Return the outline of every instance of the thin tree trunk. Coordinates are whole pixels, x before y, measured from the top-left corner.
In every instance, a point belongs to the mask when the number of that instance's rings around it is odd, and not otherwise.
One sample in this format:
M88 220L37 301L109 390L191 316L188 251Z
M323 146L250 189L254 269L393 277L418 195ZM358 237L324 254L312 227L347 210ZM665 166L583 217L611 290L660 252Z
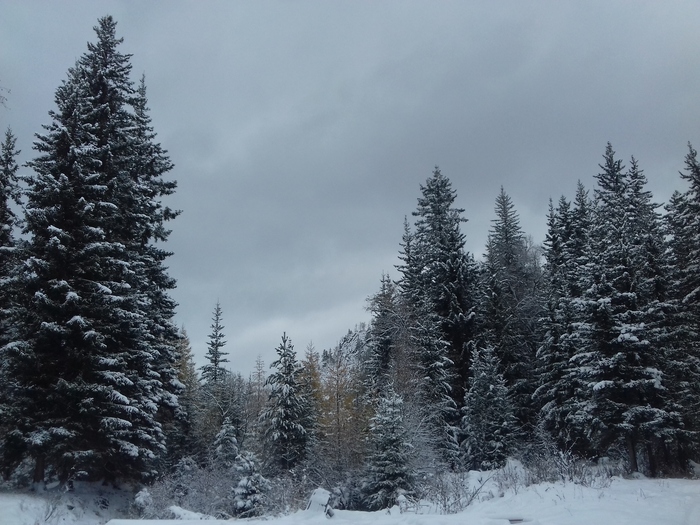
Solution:
M36 485L43 484L45 480L45 457L42 453L42 455L38 455L35 459L35 465L33 477L33 483Z
M638 472L638 465L637 456L636 445L632 437L628 436L626 440L628 451L630 466L630 472Z

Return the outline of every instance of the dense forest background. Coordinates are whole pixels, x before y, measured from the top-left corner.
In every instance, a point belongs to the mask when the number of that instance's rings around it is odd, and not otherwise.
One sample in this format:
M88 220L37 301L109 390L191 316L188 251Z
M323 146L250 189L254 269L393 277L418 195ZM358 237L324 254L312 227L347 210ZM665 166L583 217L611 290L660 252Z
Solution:
M536 246L521 228L517 211L504 188L497 197L483 261L466 251L461 225L466 220L449 179L437 167L419 189L416 211L405 219L396 278L383 274L367 306L372 320L349 331L334 348L317 351L311 344L298 356L290 336L282 333L276 360L268 366L260 360L249 378L228 367L223 310L215 305L205 365L197 370L186 333L172 323L176 305L168 294L176 284L166 271L168 222L179 214L161 202L177 188L166 176L173 166L157 139L149 116L145 80L133 81L129 55L120 53L115 20L105 16L96 26L96 37L56 91L50 124L36 138L30 175L18 180L16 138L7 130L0 155L0 345L0 458L5 478L14 485L93 480L146 483L151 500L215 506L218 514L250 516L295 505L319 485L331 489L335 507L378 509L437 490L443 473L497 468L514 454L527 463L558 455L570 461L623 462L625 470L655 476L683 475L698 452L700 401L700 161L690 144L676 194L663 206L655 203L642 169L634 158L624 163L607 143L591 190L579 183L571 195L550 203L544 245Z

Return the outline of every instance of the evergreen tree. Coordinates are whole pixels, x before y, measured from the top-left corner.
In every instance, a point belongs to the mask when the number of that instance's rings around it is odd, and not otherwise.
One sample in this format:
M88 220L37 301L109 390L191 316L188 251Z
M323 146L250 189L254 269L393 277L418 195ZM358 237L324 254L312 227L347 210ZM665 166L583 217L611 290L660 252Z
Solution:
M407 433L404 426L402 410L403 402L390 385L385 394L380 400L376 415L371 421L370 428L370 434L373 450L368 459L366 478L363 487L366 507L372 510L377 510L392 507L398 503L398 498L402 495L412 495L414 491L415 476L411 467L411 447L407 440Z
M186 332L183 327L180 331L180 340L177 346L177 359L175 365L177 373L177 381L181 385L178 400L178 408L175 413L173 422L165 427L168 446L168 458L169 464L174 464L187 455L191 455L193 450L199 445L196 440L195 423L198 410L199 396L199 382L194 362L190 341Z
M504 379L499 370L498 362L492 349L487 348L480 351L475 349L472 355L472 376L469 383L469 389L465 396L462 423L462 431L465 437L461 444L467 467L474 470L485 470L499 468L504 465L518 432L517 423Z
M672 314L668 323L670 349L667 359L672 380L672 393L674 401L680 406L685 429L679 443L678 458L680 464L685 465L688 459L700 449L700 343L698 337L700 329L700 264L697 260L700 255L700 165L695 149L689 144L689 151L685 159L685 170L680 177L689 184L685 193L675 192L667 206L665 230L668 238L668 254L671 267L669 283L669 292L673 305Z
M23 447L21 455L36 459L35 481L43 481L45 465L51 466L63 482L72 476L146 478L156 475L155 462L166 450L158 410L176 408L173 361L176 331L170 322L174 305L166 291L174 286L162 263L168 253L155 250L153 243L168 236L159 226L172 216L157 213L160 197L173 191L174 183L162 186L162 175L172 167L162 151L164 164L150 172L145 169L149 160L141 155L146 145L155 146L152 135L144 138L138 134L145 129L137 117L137 94L130 79L130 56L119 52L114 19L105 16L96 26L97 40L77 62L55 94L56 111L50 111L51 122L33 145L38 155L30 164L36 174L28 178L25 233L29 236L22 279L26 294L15 322L21 327L21 336L4 350L9 370L15 379L12 395L23 416L15 420L5 439Z
M259 516L263 513L267 498L266 495L270 488L270 484L268 480L263 477L259 471L257 458L250 452L243 451L236 459L235 466L236 471L240 478L234 490L234 510L237 517L242 518L247 518Z
M475 304L476 266L472 256L464 250L465 238L460 229L461 223L467 221L461 216L464 210L454 207L456 195L449 180L436 168L431 177L422 186L415 217L415 232L411 232L406 220L401 255L402 264L397 267L402 275L399 285L399 305L403 313L399 318L407 327L407 338L398 332L397 337L409 349L419 386L419 395L434 438L434 445L444 460L454 465L458 450L456 432L459 421L458 407L463 401L464 389L469 373L469 349L475 337Z
M231 422L230 418L226 417L222 423L221 428L216 437L213 444L214 448L214 462L217 467L225 469L231 469L234 465L236 459L239 454L238 442L236 438L236 430Z
M525 235L520 226L519 217L509 196L502 187L496 201L496 218L489 233L482 279L482 302L480 316L482 323L482 344L493 348L502 368L502 372L515 406L516 415L521 426L529 426L534 423L535 415L531 399L534 388L533 366L538 344L537 322L541 314L539 287L541 277L537 257L527 244Z
M121 205L132 209L130 219L122 218L123 223L131 223L130 229L124 236L134 274L133 278L143 285L142 305L145 327L141 335L142 351L148 353L151 360L150 370L142 369L141 376L152 376L151 384L143 383L149 393L157 393L160 421L171 419L178 410L178 398L182 393L183 384L179 382L177 364L181 339L180 331L172 321L177 303L169 296L169 291L176 287L176 280L168 275L165 263L172 252L163 249L158 243L166 242L171 232L166 226L167 222L177 217L181 212L163 205L161 198L173 194L176 188L176 182L163 177L175 167L156 138L149 112L145 80L142 76L133 98L134 140L130 147L132 155L129 182L130 191L125 192Z
M411 246L407 242L403 249L412 251L405 253L406 264L399 268L403 275L402 284L402 293L419 301L414 305L420 308L428 306L437 317L441 337L447 344L447 357L454 365L455 374L450 377L450 394L456 406L463 401L464 387L469 374L469 352L467 346L475 337L474 327L476 267L472 256L465 251L465 237L460 228L460 224L467 221L462 217L463 209L454 207L456 196L449 179L437 168L421 189L417 210L412 214L417 218Z
M301 462L305 457L309 432L307 427L309 411L308 400L303 398L299 381L300 369L292 343L287 336L283 333L281 345L276 349L279 358L270 365L275 371L269 375L266 384L270 387L268 401L260 416L264 427L264 440L266 444L267 463L271 471L289 471Z
M303 423L307 431L307 457L314 458L320 449L319 421L321 416L322 405L321 362L320 354L314 348L313 343L309 343L306 348L304 358L300 364L299 384L300 390L300 396L305 400L306 408L306 419ZM310 467L314 468L318 468L318 462L312 459Z
M1 268L3 276L8 274L5 259L8 255L7 248L12 248L15 242L13 230L18 225L18 220L11 207L12 203L20 206L20 190L18 184L18 176L19 166L16 161L21 151L16 149L16 138L9 127L5 134L4 140L0 145L0 225L2 225L0 232L0 247L2 247L3 263Z
M369 304L368 309L372 314L372 321L368 331L367 348L367 357L364 365L366 377L366 383L370 395L377 396L391 379L391 373L394 366L397 334L400 328L397 316L397 298L396 287L387 274L383 274L379 292L368 300Z
M452 399L450 383L453 377L453 363L448 357L448 343L441 338L440 321L426 297L427 304L423 304L418 311L417 319L412 331L413 345L417 352L416 363L419 370L417 395L422 408L423 420L431 437L433 447L452 468L456 467L459 453L457 432L458 420L457 406Z
M18 224L18 220L12 209L12 204L20 205L20 193L17 173L19 169L17 158L20 152L16 147L16 138L9 128L5 134L5 138L0 147L0 348L14 339L12 332L11 314L16 304L17 285L16 272L18 262L16 241L14 234L14 230Z
M229 353L222 350L226 344L223 332L224 327L221 323L222 319L222 311L218 300L213 315L211 328L212 332L209 336L209 341L207 344L207 352L204 356L210 363L201 367L201 378L204 383L211 386L216 385L220 385L224 380L228 371L221 366L228 361L225 357Z
M660 224L650 193L643 188L647 182L633 158L627 173L608 142L600 174L597 178L595 221L592 231L592 257L589 286L584 296L588 303L587 321L581 325L584 341L574 358L577 376L589 386L579 400L581 417L589 421L587 434L592 446L601 455L612 446L625 445L631 471L639 469L638 455L643 450L652 474L656 474L662 460L664 443L675 441L680 422L677 408L668 401L664 357L665 291Z
M13 380L7 368L7 362L3 355L5 346L15 340L18 334L12 321L20 290L18 286L17 269L19 262L18 249L13 230L17 224L17 218L12 209L12 202L20 205L20 199L17 173L19 169L16 159L20 152L16 147L16 139L9 128L5 134L5 139L0 146L0 434L5 435L9 430L9 422L20 416L14 412L11 396ZM0 455L8 461L9 466L17 460L9 458L16 455L11 445L10 449L4 452L0 450ZM4 447L0 440L0 449Z
M562 197L556 209L550 208L544 253L546 260L544 271L545 275L546 304L541 323L542 341L537 353L537 376L538 386L532 397L539 409L540 424L551 435L561 448L585 455L589 452L585 447L584 437L587 420L580 421L569 419L575 411L574 405L577 393L584 390L583 384L571 371L570 361L582 343L582 336L578 328L585 319L581 298L583 288L582 277L586 263L589 246L587 238L590 224L588 196L580 181L573 210L568 201Z

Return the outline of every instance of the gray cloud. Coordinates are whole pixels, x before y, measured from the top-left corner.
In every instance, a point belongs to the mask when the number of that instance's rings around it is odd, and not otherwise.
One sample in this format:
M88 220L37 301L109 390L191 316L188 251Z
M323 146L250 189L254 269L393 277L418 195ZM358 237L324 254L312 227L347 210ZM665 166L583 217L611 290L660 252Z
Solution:
M180 284L174 294L180 304L177 321L185 325L201 360L215 301L221 300L232 366L247 374L259 353L269 362L284 330L301 350L312 339L318 349L330 347L354 324L368 320L364 299L376 291L382 271L394 272L404 216L414 211L420 187L437 163L452 181L469 222L464 227L470 250L480 256L493 213L493 203L501 184L513 198L525 228L538 242L543 240L548 199L573 194L577 178L590 187L608 139L623 159L636 155L659 202L683 185L678 176L689 140L699 144L700 36L696 29L700 6L693 2L335 2L20 2L0 0L3 24L0 34L0 85L11 89L7 109L0 108L0 126L12 125L25 159L31 158L31 142L53 105L53 94L68 69L84 51L98 17L110 13L118 20L124 50L133 54L134 76L146 73L155 128L176 165L179 192L168 203L184 212L172 225L170 269Z

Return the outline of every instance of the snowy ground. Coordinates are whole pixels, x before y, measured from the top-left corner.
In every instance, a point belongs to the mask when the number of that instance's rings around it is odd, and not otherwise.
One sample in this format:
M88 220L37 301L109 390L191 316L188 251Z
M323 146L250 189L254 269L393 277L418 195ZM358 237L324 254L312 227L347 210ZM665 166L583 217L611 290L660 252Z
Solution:
M339 525L505 525L518 520L531 525L700 525L700 480L670 479L661 480L613 478L608 487L592 488L570 483L542 484L508 489L504 494L494 493L495 485L485 487L479 499L458 515L435 515L426 509L401 513L398 508L383 512L369 513L345 511L336 511L330 522ZM19 493L0 493L0 523L10 525L94 525L108 523L112 525L163 525L167 524L190 525L201 522L196 519L165 521L127 520L118 518L124 516L130 502L129 491L106 492L100 487L80 487L70 495L49 492L47 498L27 492ZM299 525L328 524L327 518L321 512L301 511L284 517L265 519L265 525ZM223 521L209 521L213 525Z

